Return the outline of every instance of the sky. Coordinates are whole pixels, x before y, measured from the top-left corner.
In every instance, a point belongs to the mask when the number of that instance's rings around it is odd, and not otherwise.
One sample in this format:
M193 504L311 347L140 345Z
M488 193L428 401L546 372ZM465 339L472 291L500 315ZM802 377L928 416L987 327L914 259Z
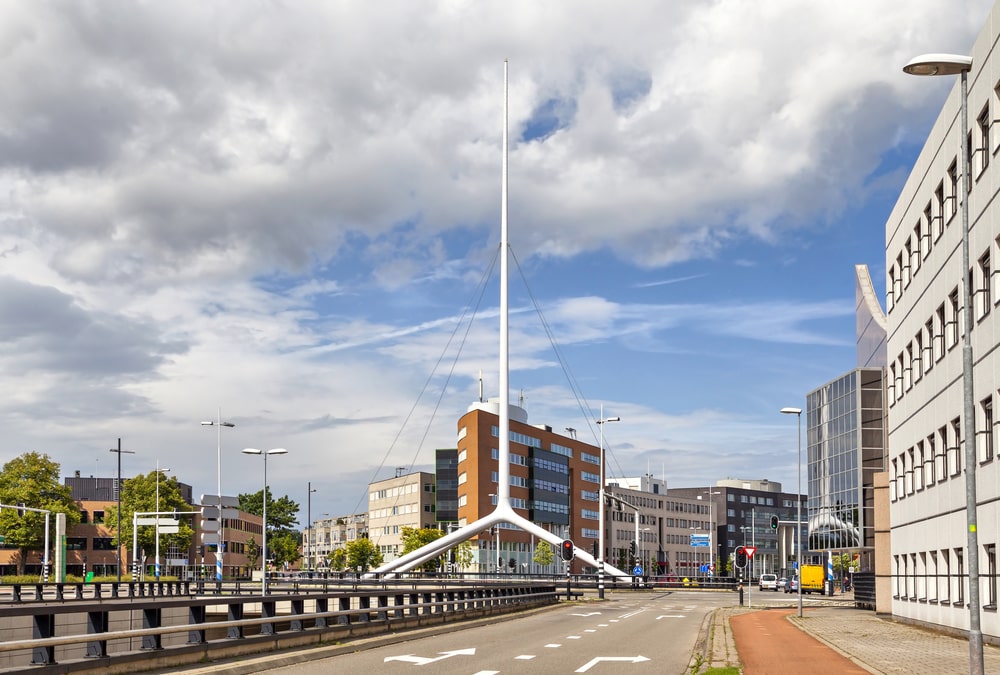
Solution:
M266 463L271 490L301 503L301 520L366 511L368 482L415 470L433 470L434 449L456 447L457 420L479 396L497 397L501 151L504 61L509 60L510 397L527 409L530 423L570 429L596 445L600 412L622 420L605 426L609 478L652 473L674 487L709 485L722 478L770 479L796 490L796 419L777 412L855 366L854 264L868 264L877 290L885 295L884 223L953 81L904 75L902 64L925 52L968 53L993 4L987 1L804 0L665 2L283 2L26 2L0 1L0 462L36 450L59 462L64 475L115 476L119 437L123 478L164 467L200 494L217 494L219 459L223 495L255 492L263 483L263 461L242 448L288 449ZM220 435L201 420L234 422Z

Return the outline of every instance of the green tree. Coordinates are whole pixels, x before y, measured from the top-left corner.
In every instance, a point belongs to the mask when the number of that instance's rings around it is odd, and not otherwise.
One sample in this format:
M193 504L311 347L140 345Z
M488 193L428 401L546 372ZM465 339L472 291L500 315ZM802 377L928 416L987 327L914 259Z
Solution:
M267 534L268 558L278 567L296 562L300 557L298 548L301 540L301 534L296 528L299 505L288 497L284 496L276 500L268 487L267 518ZM263 489L253 493L238 494L239 508L244 511L259 516L263 515Z
M286 563L291 565L301 558L299 544L294 533L283 532L276 535L272 538L268 537L268 554L273 563L276 567L280 568Z
M383 561L383 556L376 546L368 538L360 538L347 543L346 548L346 558L347 566L353 570L361 569L362 573L366 572L371 568L380 566Z
M416 528L404 526L401 531L401 539L403 543L403 555L407 554L435 541L444 535L444 531L433 528ZM433 571L438 569L441 564L441 555L424 563L419 567L426 571Z
M345 548L338 548L330 553L328 557L329 565L332 570L341 571L345 570L347 567L347 552Z
M193 507L184 501L176 476L166 477L162 471L154 470L123 481L120 494L121 502L121 531L117 533L118 517L117 505L110 506L106 511L105 524L115 532L114 544L131 548L133 543L133 515L137 513L192 511ZM179 516L179 532L174 534L160 534L160 547L161 553L174 545L180 550L188 550L194 537L190 516ZM156 549L156 527L139 525L137 532L137 542L140 553L133 551L133 555L144 562ZM157 504L157 489L160 497Z
M468 569L473 563L475 559L474 549L469 541L462 541L455 549L455 564L462 570Z
M554 554L552 546L546 541L540 540L536 546L533 558L533 562L543 567L551 565L554 561Z
M67 528L81 522L80 511L71 497L70 488L60 484L60 465L44 454L28 452L5 463L0 471L0 503L14 505L22 503L28 507L50 511L49 524L49 547L55 546L55 513L65 513ZM19 574L23 574L29 551L42 551L45 541L45 514L26 510L22 516L15 509L0 509L0 531L6 538L6 543L18 547L17 565ZM40 554L39 563L45 556ZM49 560L53 560L50 551Z
M245 546L245 554L248 560L248 563L251 568L256 568L260 558L260 546L251 534Z

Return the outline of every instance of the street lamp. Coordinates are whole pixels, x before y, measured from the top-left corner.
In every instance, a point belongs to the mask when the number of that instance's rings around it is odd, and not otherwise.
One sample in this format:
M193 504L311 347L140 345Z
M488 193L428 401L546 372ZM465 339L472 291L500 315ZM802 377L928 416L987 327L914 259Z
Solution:
M604 418L602 403L600 411L600 418L597 422L600 429L600 476L599 499L599 520L600 524L599 533L598 582L599 599L605 599L604 574L605 552L605 471L604 440L604 424L611 422L619 422L621 417Z
M306 558L307 570L312 570L313 535L311 516L311 494L317 491L311 487L311 482L307 482L307 487L307 539Z
M159 460L157 460L156 475L155 502L156 519L155 524L155 564L154 568L156 581L159 581L161 575L160 558L160 551L159 547L160 543L159 528L160 509L159 488L159 479L161 472L169 472L171 469L161 469L159 465Z
M714 576L714 534L715 530L714 517L714 496L723 494L719 491L714 491L710 488L702 493L709 496L710 514L709 547L710 547L709 572L710 577ZM698 499L702 498L699 494Z
M967 110L968 102L967 81L973 58L968 56L948 54L924 54L913 59L902 68L908 74L927 76L960 74L960 120L961 134L959 144L962 150L961 249L962 265L960 274L962 278L965 326L962 353L963 408L965 445L965 476L968 561L970 673L981 675L984 671L983 639L981 630L977 518L977 490L976 479L977 461L975 443L973 368L973 354L971 336L973 323L972 296L969 272L970 267L969 216L968 211L970 159L969 152Z
M118 543L116 552L117 562L117 581L121 583L121 569L122 565L121 560L121 460L121 454L135 454L134 451L122 450L121 445L121 438L118 438L117 448L113 448L108 451L117 453L118 457L117 466L116 495L117 511L117 517L116 536ZM133 550L133 559L137 553Z
M802 494L801 473L801 408L787 407L780 409L781 414L796 414L798 423L797 441L798 439L798 460L797 473L798 485L796 497L797 505L797 521L795 531L796 532L797 568L798 581L796 585L797 587L798 605L798 618L803 616L801 572L802 564L802 519L801 498Z
M216 421L202 421L201 426L217 426L218 437L217 444L217 482L219 517L219 529L218 542L216 546L216 580L220 583L223 579L224 566L223 559L225 547L224 536L225 532L223 512L224 508L222 497L221 480L221 435L223 427L230 428L235 427L235 424L230 422L223 422L221 419L221 407L218 410L218 416Z
M266 530L267 524L267 456L273 455L287 454L287 450L283 448L264 450L249 448L244 448L242 453L252 455L262 455L264 461L263 478L262 507L262 560L261 564L262 576L262 595L267 595L267 534Z

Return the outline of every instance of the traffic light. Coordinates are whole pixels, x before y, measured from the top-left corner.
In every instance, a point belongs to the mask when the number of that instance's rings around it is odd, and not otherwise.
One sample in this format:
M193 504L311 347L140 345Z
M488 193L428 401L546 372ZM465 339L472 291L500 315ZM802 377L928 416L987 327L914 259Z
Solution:
M510 558L508 562L508 567L512 570L516 568L517 563L515 559L516 558Z
M498 569L502 569L504 565L504 560L502 556L498 556Z
M17 505L17 509L18 515L19 517L23 517L25 514L25 503L20 501Z
M630 555L635 556L637 552L637 546L635 541L631 541L629 550L630 550Z
M735 563L737 567L742 568L746 567L748 562L748 557L745 548L742 546L738 546L735 551Z
M574 545L572 541L567 539L562 541L561 545L562 559L565 561L572 561L574 558Z
M596 540L592 542L592 556L596 559L598 556L598 543Z
M779 523L779 519L777 515L772 515L770 521L770 525L772 530L777 530L778 528Z

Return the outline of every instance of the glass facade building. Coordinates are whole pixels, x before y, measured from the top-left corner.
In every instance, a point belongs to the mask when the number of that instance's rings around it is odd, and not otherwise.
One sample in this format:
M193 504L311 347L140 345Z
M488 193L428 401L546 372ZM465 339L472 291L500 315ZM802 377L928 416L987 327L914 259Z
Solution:
M857 368L807 394L806 422L807 426L807 503L808 547L810 551L830 551L859 553L863 569L872 569L874 544L874 502L873 473L884 470L885 445L884 378L882 368Z

